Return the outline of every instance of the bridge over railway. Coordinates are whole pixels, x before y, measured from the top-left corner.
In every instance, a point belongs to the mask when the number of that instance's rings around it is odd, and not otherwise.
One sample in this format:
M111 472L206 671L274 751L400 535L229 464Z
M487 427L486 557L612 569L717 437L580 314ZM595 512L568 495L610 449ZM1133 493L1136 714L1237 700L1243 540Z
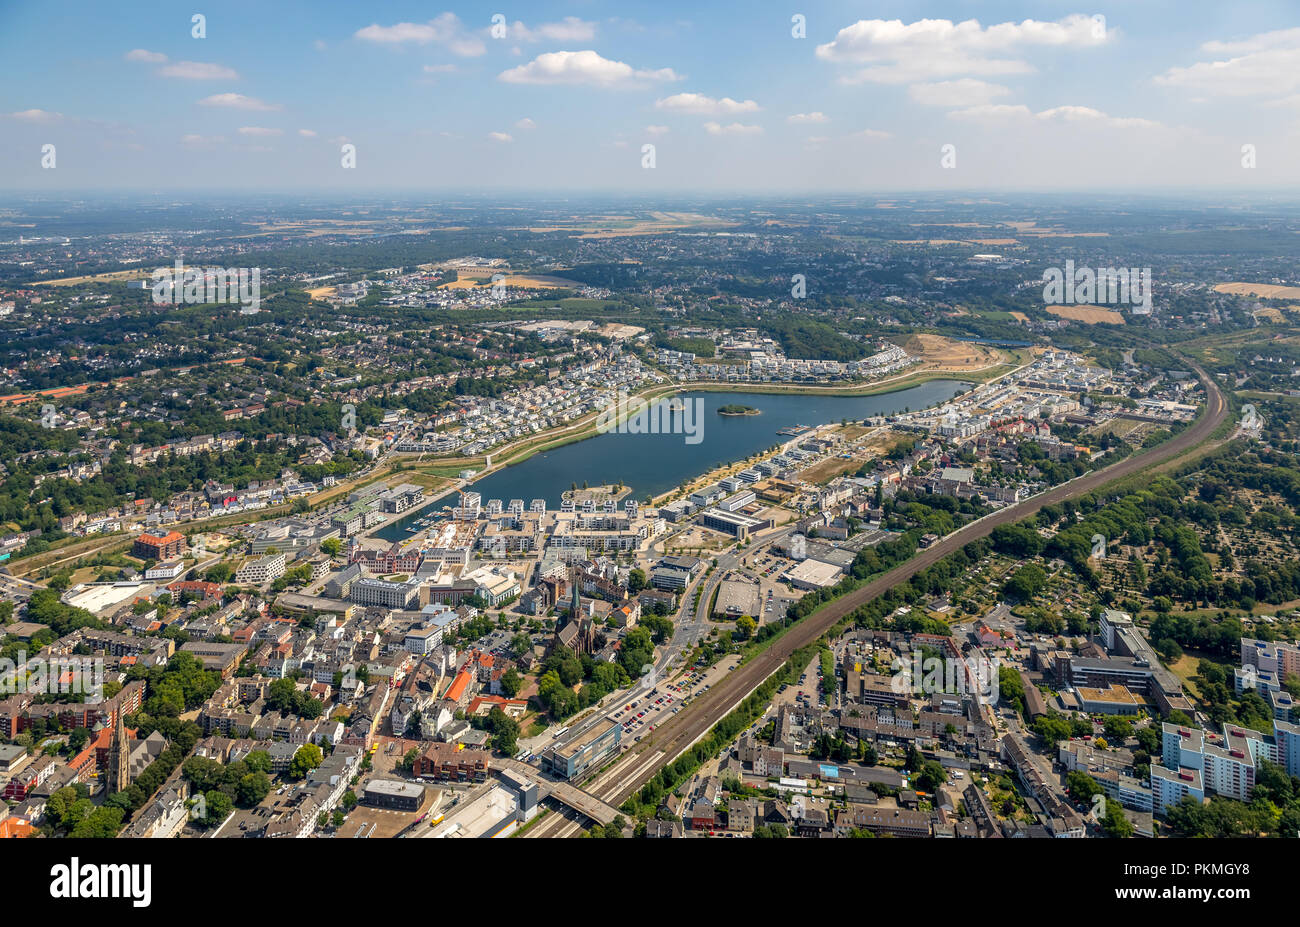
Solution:
M1204 411L1188 428L1166 442L1143 450L1102 469L1088 473L966 525L896 567L872 579L854 591L825 604L793 626L757 656L733 671L689 708L657 728L655 733L617 759L591 787L606 801L620 802L633 794L663 766L675 760L782 665L793 652L816 641L842 618L973 540L987 536L996 526L1009 524L1037 513L1045 506L1097 491L1117 480L1140 474L1195 453L1227 417L1229 405L1221 389L1202 367L1184 357L1207 393ZM527 834L531 837L566 836L576 826L571 821L552 827L539 827Z
M549 780L543 777L536 768L514 760L494 757L489 764L489 769L507 769L536 783L538 787L539 798L550 797L583 815L590 820L603 826L612 822L616 816L620 814L619 810L571 784L564 782Z

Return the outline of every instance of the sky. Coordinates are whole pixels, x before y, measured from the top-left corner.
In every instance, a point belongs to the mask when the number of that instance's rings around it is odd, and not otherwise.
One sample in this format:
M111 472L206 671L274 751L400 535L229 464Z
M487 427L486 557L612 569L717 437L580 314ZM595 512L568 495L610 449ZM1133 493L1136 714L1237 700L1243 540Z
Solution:
M1161 191L1171 189L1300 191L1300 2L1292 0L1112 0L1092 8L1053 0L857 2L628 2L352 3L288 0L102 3L0 0L0 191L449 191L780 193L933 190Z

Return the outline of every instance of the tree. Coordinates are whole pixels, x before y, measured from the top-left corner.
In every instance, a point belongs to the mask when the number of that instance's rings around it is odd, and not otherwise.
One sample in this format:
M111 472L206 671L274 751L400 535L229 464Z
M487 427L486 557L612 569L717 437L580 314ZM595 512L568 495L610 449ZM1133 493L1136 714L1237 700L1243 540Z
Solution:
M1051 717L1041 717L1033 723L1032 729L1044 742L1048 749L1054 751L1057 743L1070 737L1072 733L1072 728L1068 721L1057 716Z
M338 556L342 549L342 541L338 538L328 538L321 542L321 551L332 557Z
M753 634L756 628L756 623L752 616L746 615L741 615L736 622L736 630L741 640L748 640Z
M201 826L208 828L218 826L227 818L233 809L233 801L231 797L219 789L212 789L203 793L204 803L204 815L198 819Z
M244 762L247 768L251 772L259 772L267 774L271 773L272 761L268 752L264 750L255 750L245 757Z
M290 763L289 774L293 779L303 779L323 762L323 753L319 746L313 743L308 743L300 747L295 753Z
M1034 563L1029 563L1019 568L1011 578L1004 583L1003 592L1022 601L1027 601L1044 589L1047 582L1047 575L1041 567Z
M235 575L233 570L230 565L223 563L218 563L209 569L204 573L204 577L207 581L219 584L224 584L229 582Z
M1103 721L1103 729L1106 736L1109 740L1122 744L1128 737L1132 736L1133 730L1131 721L1121 716L1107 716Z
M416 760L417 760L421 752L416 748L412 747L404 754L403 759L399 762L398 767L401 770L408 773L412 771Z
M672 621L665 617L657 615L651 615L642 617L640 624L650 633L655 644L662 644L672 636L674 626Z
M72 828L69 836L78 839L107 839L115 837L122 826L124 817L123 808L106 805L91 811Z
M247 774L241 778L235 788L235 799L243 807L253 807L262 801L270 791L271 781L265 773L258 772Z
M631 570L628 579L628 589L630 593L635 594L646 588L648 584L648 580L647 575L644 570L638 567Z
M405 737L413 739L417 739L421 737L422 723L422 714L419 710L415 710L409 717L404 733Z
M510 756L515 753L517 749L516 743L519 732L519 724L503 711L498 705L491 709L487 718L488 728L494 733L494 745L499 752Z
M1101 829L1104 835L1111 838L1128 838L1132 836L1134 828L1131 822L1124 814L1121 803L1113 800L1107 802L1101 824Z
M1090 775L1078 770L1067 773L1067 789L1071 797L1077 801L1088 804L1094 795L1103 794L1103 789Z
M932 761L926 761L922 765L918 779L918 783L924 791L930 794L936 794L946 780L946 774L943 768L939 763Z
M518 693L522 687L523 683L523 679L514 667L510 667L502 676L500 684L503 692L507 698L513 699Z

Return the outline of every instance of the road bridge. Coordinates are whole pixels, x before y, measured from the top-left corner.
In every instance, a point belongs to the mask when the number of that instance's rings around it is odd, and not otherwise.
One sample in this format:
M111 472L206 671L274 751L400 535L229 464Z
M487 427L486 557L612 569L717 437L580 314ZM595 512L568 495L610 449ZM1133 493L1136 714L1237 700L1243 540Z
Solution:
M603 826L612 823L615 817L620 814L619 810L569 783L546 779L536 768L512 759L493 758L488 765L492 769L507 769L538 784L539 798L550 797Z

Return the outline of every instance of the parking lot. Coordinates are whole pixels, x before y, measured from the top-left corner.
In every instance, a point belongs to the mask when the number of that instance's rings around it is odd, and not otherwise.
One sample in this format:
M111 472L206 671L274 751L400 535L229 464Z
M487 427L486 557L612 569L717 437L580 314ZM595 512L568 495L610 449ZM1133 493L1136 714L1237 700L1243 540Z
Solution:
M753 616L760 624L783 620L790 604L798 600L802 595L780 581L779 577L795 565L794 561L779 556L768 551L749 557L749 568L759 581L762 606L759 614Z
M706 669L693 668L672 681L661 682L650 691L629 693L625 701L608 716L623 725L623 743L635 743L701 693L708 690L738 662L733 658Z

